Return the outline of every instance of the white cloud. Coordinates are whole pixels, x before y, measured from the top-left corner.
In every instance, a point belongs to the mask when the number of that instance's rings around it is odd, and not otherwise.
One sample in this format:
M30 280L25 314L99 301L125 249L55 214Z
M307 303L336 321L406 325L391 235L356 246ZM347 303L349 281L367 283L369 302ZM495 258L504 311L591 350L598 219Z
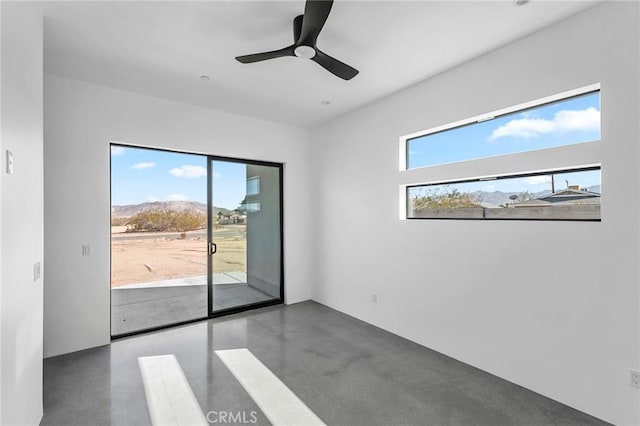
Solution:
M565 110L557 112L551 120L538 118L520 118L512 120L494 130L488 140L493 140L503 137L534 138L544 134L553 133L564 133L574 131L588 131L600 129L600 113L595 107L590 107L584 110Z
M156 164L152 162L140 162L142 163L138 163L131 166L132 169L146 169L155 167Z
M190 178L195 178L202 177L207 175L207 169L201 166L185 165L178 168L174 168L169 171L170 174L177 177Z
M526 183L531 185L535 185L547 183L551 182L551 177L548 175L541 175L537 176L533 176L526 178Z
M575 111L569 110L560 111L556 113L554 119L560 129L567 131L583 131L596 130L600 128L600 111L593 107L586 108L588 109Z
M125 149L124 147L116 146L111 146L111 155L113 156L117 156L121 155L125 153Z
M185 195L175 193L177 194L170 194L166 197L168 201L184 201L188 199L189 198Z
M158 197L151 195L147 197L147 200L150 202L156 202L161 200Z

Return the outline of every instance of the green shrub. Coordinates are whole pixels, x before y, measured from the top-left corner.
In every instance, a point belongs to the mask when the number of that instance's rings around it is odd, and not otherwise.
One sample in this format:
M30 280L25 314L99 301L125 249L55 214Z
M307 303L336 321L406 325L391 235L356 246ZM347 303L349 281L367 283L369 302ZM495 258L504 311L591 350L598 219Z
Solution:
M111 226L122 226L126 225L129 219L128 217L120 217L112 216L111 219Z
M127 222L128 232L138 232L142 231L161 232L171 231L182 232L205 228L207 224L207 218L205 213L193 210L177 211L169 209L149 209L132 216Z
M477 195L468 193L463 193L455 188L443 187L445 188L424 189L421 194L414 197L410 200L413 210L443 208L469 208L480 207L481 197Z

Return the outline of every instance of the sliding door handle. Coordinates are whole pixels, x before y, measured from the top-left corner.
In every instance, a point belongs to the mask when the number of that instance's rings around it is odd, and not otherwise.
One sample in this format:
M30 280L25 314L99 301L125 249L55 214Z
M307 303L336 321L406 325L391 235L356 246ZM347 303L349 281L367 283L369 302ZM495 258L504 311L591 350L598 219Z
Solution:
M209 242L208 245L208 255L211 256L217 252L217 246L215 243L211 242Z

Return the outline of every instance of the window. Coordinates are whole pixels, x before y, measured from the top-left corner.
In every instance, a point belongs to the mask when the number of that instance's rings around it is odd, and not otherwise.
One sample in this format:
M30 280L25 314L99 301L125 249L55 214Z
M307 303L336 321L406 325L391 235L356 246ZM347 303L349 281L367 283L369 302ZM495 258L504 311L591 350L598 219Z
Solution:
M466 219L517 219L540 220L579 220L596 221L600 220L601 180L600 166L577 170L569 170L482 179L410 186L406 187L407 219L427 218Z
M430 131L424 134L406 137L406 169L411 169L455 162L537 150L600 140L600 93L598 89L589 92L550 101L532 107L507 110L468 122Z
M261 177L257 176L256 177L252 177L247 179L247 185L246 192L247 196L259 195L260 193L260 178Z
M601 161L598 146L586 142L598 142L601 137L600 114L600 85L591 86L567 92L400 138L400 171L414 181L400 186L400 219L503 219L601 221ZM500 160L494 158L515 153ZM446 179L437 179L442 174ZM474 172L483 174L469 175Z

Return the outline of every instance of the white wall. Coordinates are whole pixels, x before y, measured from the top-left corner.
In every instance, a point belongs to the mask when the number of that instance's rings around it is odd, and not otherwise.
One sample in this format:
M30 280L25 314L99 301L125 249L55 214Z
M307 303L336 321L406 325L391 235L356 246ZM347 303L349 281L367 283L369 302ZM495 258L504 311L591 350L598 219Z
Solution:
M37 425L42 416L43 294L43 279L34 282L33 265L43 259L43 99L43 52L42 13L34 4L1 2L2 14L1 130L2 174L0 197L1 203L0 230L1 236L1 307L0 311L1 337L1 387L0 402L1 410L0 425ZM12 175L5 175L5 149L13 152L16 172Z
M46 357L110 343L110 256L109 141L116 141L138 145L225 156L285 163L284 175L285 259L285 282L286 304L310 299L311 258L306 254L312 226L310 219L309 135L307 130L186 105L45 74L45 259L47 270L47 283L45 291L45 328L44 351ZM84 243L92 246L92 256L81 257L81 247Z
M313 299L608 421L628 425L640 423L640 390L628 385L628 368L640 368L639 180L639 6L635 1L602 5L462 65L415 86L311 130L317 215ZM594 160L602 163L603 206L601 223L504 221L400 221L397 214L400 184L477 176L532 167L573 166ZM602 86L602 142L577 148L559 148L532 155L522 154L399 173L398 140L400 136L599 82ZM371 303L373 294L378 294L378 304Z
M2 40L2 5L0 2L0 135L1 137L2 127L2 46L1 48ZM3 378L2 369L2 316L0 313L0 421L2 418L2 376ZM2 234L2 189L3 176L2 169L5 165L4 160L0 160L0 241L3 241ZM2 274L0 269L0 308L2 305L3 298L2 295ZM0 266L2 263L2 245L0 242ZM3 151L2 146L2 139L0 138L0 156Z

